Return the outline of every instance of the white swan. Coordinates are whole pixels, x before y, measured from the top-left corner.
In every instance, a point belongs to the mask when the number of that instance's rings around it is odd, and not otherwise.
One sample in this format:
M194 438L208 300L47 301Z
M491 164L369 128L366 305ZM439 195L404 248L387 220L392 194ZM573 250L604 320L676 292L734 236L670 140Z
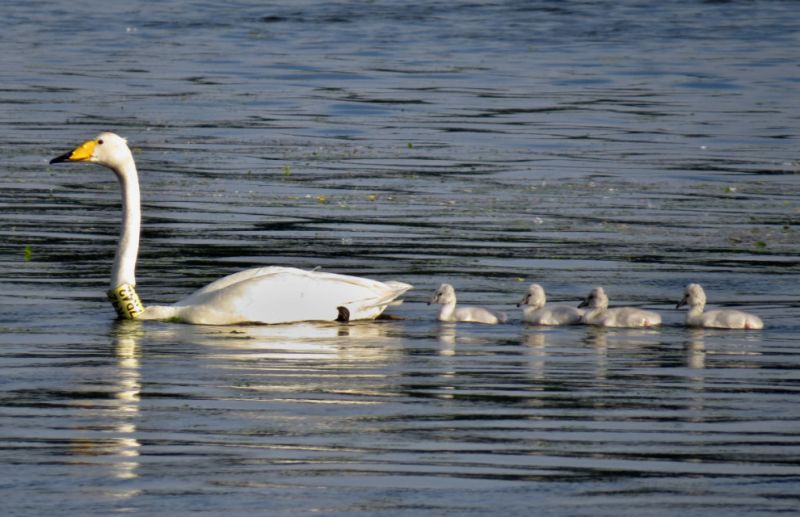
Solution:
M440 321L449 322L470 322L492 324L502 323L506 321L507 317L504 313L491 311L487 309L479 307L456 307L457 301L455 291L452 285L444 283L440 285L427 305L436 304L442 305L438 318Z
M624 327L628 328L657 326L661 324L661 316L657 313L632 307L627 307L608 309L608 298L601 286L593 289L585 300L578 307L588 307L582 318L582 322L586 324L607 327Z
M92 162L109 168L117 175L122 191L122 229L112 271L111 288L108 294L120 318L171 320L197 324L288 323L303 321L332 321L372 319L380 315L387 306L398 303L397 298L413 286L404 283L391 281L385 283L364 278L282 267L263 267L245 270L220 279L170 306L143 306L135 290L135 272L141 225L140 193L136 166L126 140L112 133L102 133L95 138L85 142L73 150L53 159L50 163L68 162Z
M706 297L704 290L698 283L687 284L683 299L677 304L676 309L688 304L689 308L686 319L686 326L693 327L735 329L762 329L764 325L759 317L739 310L731 309L723 309L704 312Z
M546 306L546 297L544 289L538 284L530 284L529 290L517 306L522 308L524 322L535 325L568 325L579 324L584 313L582 309L564 305L554 305Z

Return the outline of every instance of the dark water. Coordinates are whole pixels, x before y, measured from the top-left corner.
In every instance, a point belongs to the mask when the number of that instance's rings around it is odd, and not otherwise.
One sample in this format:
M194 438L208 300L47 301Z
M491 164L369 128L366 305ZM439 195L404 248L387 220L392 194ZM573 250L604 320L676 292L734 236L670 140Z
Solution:
M415 6L394 2L118 2L14 2L5 5L0 76L0 492L5 515L216 514L499 514L642 515L775 514L800 509L800 324L799 19L797 2L429 2ZM144 302L170 302L213 279L251 265L293 265L410 282L416 286L389 321L350 325L222 328L149 323L117 324L104 296L118 231L119 194L110 172L91 166L50 167L46 161L104 129L128 137L142 176L145 226L137 275ZM662 312L666 326L654 331L523 327L515 306L532 280L544 284L552 300L576 304L594 285L604 285L614 305L635 304ZM714 306L738 305L762 316L768 328L758 332L688 331L674 306L688 281L703 283ZM509 311L511 322L503 326L440 325L424 302L443 281L454 283L462 301Z

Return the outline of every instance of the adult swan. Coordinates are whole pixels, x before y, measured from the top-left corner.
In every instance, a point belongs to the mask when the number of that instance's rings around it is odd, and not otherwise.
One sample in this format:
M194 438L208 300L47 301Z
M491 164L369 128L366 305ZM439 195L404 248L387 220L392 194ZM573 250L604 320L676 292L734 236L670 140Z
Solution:
M166 306L143 306L135 290L135 271L141 227L140 191L136 166L126 140L113 133L102 133L94 139L86 141L73 150L53 159L50 163L69 162L91 162L110 168L118 178L122 193L122 229L113 265L109 298L121 319L153 319L217 325L248 323L278 324L305 321L342 321L372 319L380 315L387 306L398 303L397 298L413 286L395 281L382 282L358 277L275 266L249 269L221 278L172 305Z

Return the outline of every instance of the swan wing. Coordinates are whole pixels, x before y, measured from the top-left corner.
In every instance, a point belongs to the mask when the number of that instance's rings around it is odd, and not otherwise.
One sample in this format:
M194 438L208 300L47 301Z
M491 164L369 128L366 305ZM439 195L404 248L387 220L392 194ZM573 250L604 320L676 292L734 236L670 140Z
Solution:
M324 272L278 267L265 267L246 270L223 278L212 283L173 305L175 311L174 318L190 323L210 324L261 323L270 324L304 321L333 321L341 318L340 307L346 308L349 320L372 319L380 315L387 306L397 302L397 298L413 286L393 281L385 283L370 279Z
M580 323L584 311L578 308L564 305L553 305L555 306L546 307L546 318L543 317L542 324L549 325L570 325Z
M591 311L586 312L582 318L582 322L592 325L596 325L608 327L626 327L628 328L656 326L661 324L661 316L656 312L630 307L623 307L621 308L614 308L599 312Z
M454 314L456 321L494 324L499 323L504 323L507 319L506 313L492 311L481 307L475 307L468 306L464 307L457 307Z
M221 278L194 292L193 295L197 295L223 289L239 282L263 276L268 276L282 274L292 275L315 274L321 274L320 272L312 271L307 271L295 268L276 266L266 266L247 269Z
M645 310L632 307L623 307L625 308L609 309L609 314L614 316L614 326L623 327L646 327L661 325L661 316L653 311Z
M722 309L705 312L701 316L701 325L710 328L719 328L738 329L742 328L749 329L758 329L763 328L763 323L757 316L741 311L733 309Z

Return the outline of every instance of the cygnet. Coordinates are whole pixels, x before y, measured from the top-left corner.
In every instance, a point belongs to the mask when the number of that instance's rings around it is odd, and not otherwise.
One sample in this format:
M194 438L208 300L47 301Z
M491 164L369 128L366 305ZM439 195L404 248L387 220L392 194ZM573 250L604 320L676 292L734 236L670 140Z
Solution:
M582 322L586 324L607 327L621 327L632 328L657 326L661 324L661 316L655 312L632 307L608 308L608 298L601 286L593 289L585 300L578 307L588 307L582 318Z
M516 306L521 307L523 314L522 318L525 323L536 325L572 325L581 323L581 317L585 314L583 310L571 306L561 305L552 305L546 306L546 297L544 289L538 284L530 284L528 292Z
M446 322L470 322L491 324L495 324L505 322L507 318L505 314L500 312L496 312L480 307L456 307L457 301L455 291L452 285L444 283L440 285L436 291L428 304L441 304L442 307L439 313L438 320Z
M686 326L692 327L734 329L763 329L763 322L758 316L735 309L721 309L704 312L706 297L704 290L698 283L687 284L683 299L677 304L676 309L688 304L689 308L686 319Z

